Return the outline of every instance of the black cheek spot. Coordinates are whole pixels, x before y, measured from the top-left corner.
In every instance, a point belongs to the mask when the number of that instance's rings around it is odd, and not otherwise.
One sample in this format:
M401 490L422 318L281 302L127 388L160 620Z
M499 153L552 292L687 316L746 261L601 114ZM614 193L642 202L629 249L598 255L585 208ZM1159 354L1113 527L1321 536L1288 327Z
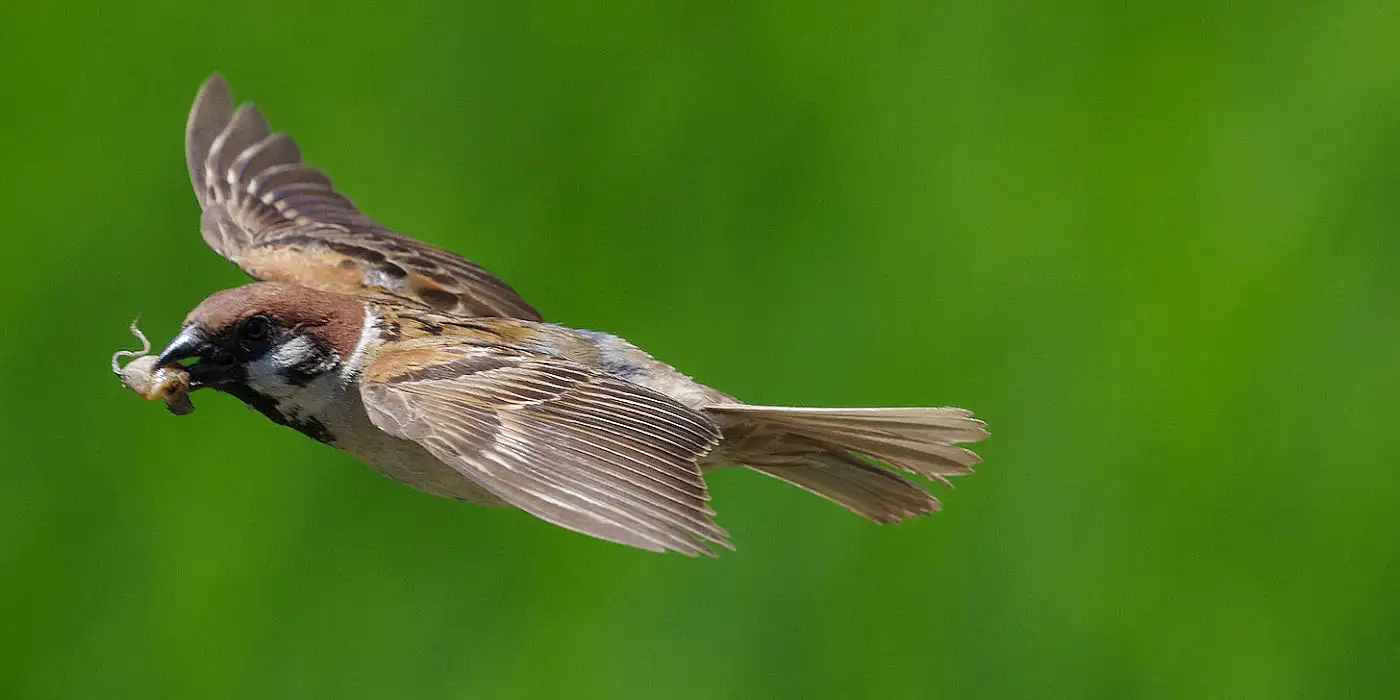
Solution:
M281 373L283 378L288 384L298 387L305 387L322 373L320 365L308 362L304 362L283 369Z
M376 269L389 278L400 279L407 277L407 272L401 267L393 263L384 262L376 266Z

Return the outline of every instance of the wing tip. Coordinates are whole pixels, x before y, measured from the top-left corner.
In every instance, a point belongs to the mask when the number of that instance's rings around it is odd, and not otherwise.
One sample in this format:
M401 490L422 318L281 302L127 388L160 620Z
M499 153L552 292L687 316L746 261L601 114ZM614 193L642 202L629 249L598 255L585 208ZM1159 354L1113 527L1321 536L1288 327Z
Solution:
M224 115L225 119L233 114L233 97L229 85L220 73L214 72L199 87L192 103L187 124L187 134L193 135L192 132L204 122L204 117L216 114ZM221 119L219 129L223 126Z
M221 72L216 70L210 73L202 83L199 89L199 94L201 95L217 91L226 94L231 94L231 90L225 77Z
M202 83L192 102L185 129L185 147L187 164L192 185L201 204L207 200L204 165L214 140L233 116L233 97L227 82L220 73L214 72Z

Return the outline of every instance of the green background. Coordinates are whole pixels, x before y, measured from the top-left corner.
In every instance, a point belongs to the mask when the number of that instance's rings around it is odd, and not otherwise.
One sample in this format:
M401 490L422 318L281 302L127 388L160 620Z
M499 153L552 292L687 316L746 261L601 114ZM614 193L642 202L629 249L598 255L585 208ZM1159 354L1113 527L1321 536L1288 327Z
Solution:
M1398 3L916 3L332 3L317 7L262 0L238 3L7 3L0 14L4 242L0 500L0 695L5 698L852 697L1195 698L1396 697L1400 664L1400 7ZM197 413L178 419L122 390L106 367L134 314L159 344L202 297L245 278L202 245L180 150L186 110L201 79L220 69L375 219L472 257L507 279L552 320L621 334L700 379L751 401L818 405L953 404L973 408L993 429L980 472L943 491L943 514L881 528L778 482L733 469L710 478L716 508L739 549L712 561L653 555L581 537L516 513L431 499L215 395L196 395Z

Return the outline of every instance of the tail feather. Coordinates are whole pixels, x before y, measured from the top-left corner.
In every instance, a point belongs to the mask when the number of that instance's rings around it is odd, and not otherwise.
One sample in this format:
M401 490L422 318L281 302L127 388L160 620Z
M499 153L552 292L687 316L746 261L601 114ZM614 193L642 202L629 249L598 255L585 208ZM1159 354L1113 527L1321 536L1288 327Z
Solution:
M704 409L737 437L729 451L732 457L752 468L821 495L876 522L890 522L939 509L938 500L916 484L868 462L865 457L950 486L946 477L971 474L980 457L955 443L976 442L988 437L984 423L962 408L810 408L724 404Z
M735 404L707 407L707 411L724 413L757 415L769 420L816 426L831 426L840 429L854 429L859 427L895 433L905 430L916 430L915 437L938 440L947 443L980 441L988 436L984 421L972 418L972 412L965 409L951 407L844 408L767 406Z
M742 417L760 427L766 427L805 437L831 446L855 451L927 478L969 474L980 459L974 452L954 444L980 441L988 436L984 422L971 417L971 412L958 408L814 408L726 405L707 408L707 412Z
M877 467L852 454L843 452L808 455L802 463L794 465L775 465L749 464L751 469L797 486L840 505L870 520L881 523L892 523L941 509L939 501L922 487L891 471Z

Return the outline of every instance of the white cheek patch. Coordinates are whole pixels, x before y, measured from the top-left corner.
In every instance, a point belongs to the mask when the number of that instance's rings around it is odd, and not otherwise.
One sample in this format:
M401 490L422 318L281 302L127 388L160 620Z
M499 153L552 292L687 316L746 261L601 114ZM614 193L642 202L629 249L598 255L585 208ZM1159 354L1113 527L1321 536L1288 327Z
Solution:
M371 312L367 306L364 325L355 348L343 361L335 353L325 350L306 335L296 335L273 347L260 357L245 366L245 382L252 390L277 402L277 409L282 415L295 420L314 418L331 426L335 421L334 414L346 391L353 390L365 363L367 350L376 333ZM302 384L292 384L288 376L297 378Z
M246 369L248 386L265 395L281 398L298 389L287 382L283 374L285 369L297 365L316 352L311 340L303 336L297 336L273 349L247 365Z
M268 355L277 364L281 366L290 366L300 363L306 358L316 353L316 349L311 339L303 335L299 335L276 347Z

